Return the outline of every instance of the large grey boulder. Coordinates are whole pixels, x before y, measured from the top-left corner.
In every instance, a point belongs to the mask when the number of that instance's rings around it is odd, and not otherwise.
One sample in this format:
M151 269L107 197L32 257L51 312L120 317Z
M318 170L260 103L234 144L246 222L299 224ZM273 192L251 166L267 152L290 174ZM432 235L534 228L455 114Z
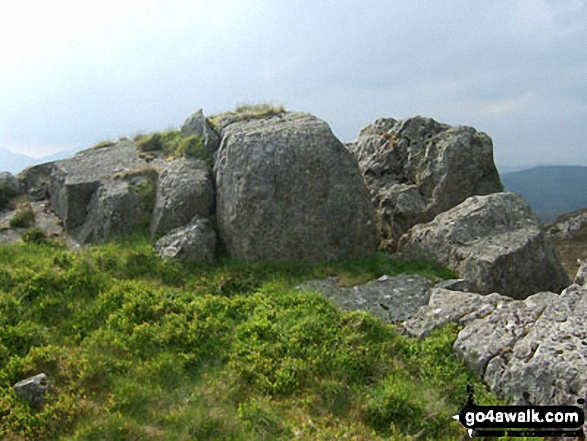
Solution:
M376 232L374 212L356 162L350 153L333 134L326 123L311 115L299 113L286 113L259 119L234 122L226 127L214 169L216 184L216 206L220 240L230 256L250 260L306 261L313 262L350 256L363 256L376 250Z
M186 119L180 129L181 133L188 136L193 135L200 136L203 140L205 149L210 153L214 153L218 150L220 143L220 138L216 131L208 120L204 115L201 108L192 115Z
M156 197L150 229L152 235L166 234L171 230L187 224L195 217L202 218L209 218L212 213L214 201L214 192L212 178L206 164L199 160L180 158L164 166L159 176L157 183Z
M160 256L164 259L177 258L187 261L198 261L202 262L214 260L216 255L216 235L211 225L209 220L199 219L194 219L190 224L173 230L158 241L155 247Z
M399 240L399 249L402 256L409 259L432 258L457 271L462 277L471 281L475 287L474 291L483 294L494 292L519 299L540 291L550 291L559 292L569 284L568 277L562 268L553 248L542 232L539 221L525 201L520 197L512 193L496 193L485 196L474 196L452 209L437 216L432 222L416 225Z
M158 170L166 162L158 158L149 163L138 155L136 143L126 139L103 148L91 149L79 153L71 158L53 163L50 172L48 188L51 205L60 218L66 231L80 243L87 243L108 240L119 234L133 231L142 224L147 228L155 197L155 188Z
M470 127L459 126L455 127L439 123L431 118L415 117L399 121L392 119L381 119L362 130L357 141L347 146L356 157L376 209L380 240L380 247L395 250L398 238L414 225L430 221L437 215L457 205L471 195L483 195L504 191L493 160L493 149L490 137Z
M352 311L357 310L369 312L385 321L393 323L406 320L418 312L419 308L428 304L432 283L424 277L416 275L401 275L393 277L384 275L378 279L362 285L347 287L339 286L337 278L331 278L324 280L309 281L302 284L297 289L308 291L316 291L321 293L331 300L343 311Z

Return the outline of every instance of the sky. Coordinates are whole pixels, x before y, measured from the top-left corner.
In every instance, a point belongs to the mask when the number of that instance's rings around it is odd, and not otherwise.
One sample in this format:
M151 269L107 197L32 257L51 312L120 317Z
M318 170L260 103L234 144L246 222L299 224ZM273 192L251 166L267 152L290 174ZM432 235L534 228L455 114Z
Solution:
M54 0L47 2L24 0L0 1L0 148L37 157L67 150L87 148L104 140L179 127L185 118L201 107L207 116L229 110L240 104L269 102L294 111L309 112L325 120L343 143L355 140L361 128L382 117L401 119L419 115L452 125L469 125L492 136L495 162L513 166L535 164L587 164L587 0L385 0L278 0L125 0Z

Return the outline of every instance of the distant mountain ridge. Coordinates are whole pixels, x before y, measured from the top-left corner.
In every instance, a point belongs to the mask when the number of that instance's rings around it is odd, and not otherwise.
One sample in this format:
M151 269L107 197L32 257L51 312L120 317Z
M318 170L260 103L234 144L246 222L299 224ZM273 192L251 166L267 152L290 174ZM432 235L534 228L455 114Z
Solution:
M17 174L29 166L66 158L71 156L76 152L73 150L62 151L51 155L44 156L40 158L36 158L26 155L18 153L15 153L7 149L0 147L0 172L8 171L12 174Z
M587 207L587 166L557 166L540 166L525 170L502 174L501 178L505 190L519 194L527 201L543 222L550 222L559 215Z

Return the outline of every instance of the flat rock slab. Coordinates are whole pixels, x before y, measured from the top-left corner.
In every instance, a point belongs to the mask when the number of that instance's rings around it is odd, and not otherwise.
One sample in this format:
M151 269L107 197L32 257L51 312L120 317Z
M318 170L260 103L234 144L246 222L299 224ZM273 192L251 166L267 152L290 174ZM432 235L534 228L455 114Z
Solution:
M415 314L420 307L428 303L430 290L433 284L427 279L421 276L413 275L402 275L394 277L383 276L378 279L365 284L351 287L341 287L338 283L338 279L334 278L305 282L297 288L308 291L318 291L330 299L343 311L350 311L357 310L369 312L387 322L395 323L403 321Z

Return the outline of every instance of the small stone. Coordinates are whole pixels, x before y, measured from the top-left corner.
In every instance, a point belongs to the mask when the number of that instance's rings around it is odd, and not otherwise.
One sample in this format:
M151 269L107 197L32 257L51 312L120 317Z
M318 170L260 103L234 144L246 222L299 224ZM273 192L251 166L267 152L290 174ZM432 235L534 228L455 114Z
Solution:
M37 375L21 381L14 385L15 394L20 397L28 401L35 407L41 407L44 402L44 395L49 386L48 377L43 373Z

